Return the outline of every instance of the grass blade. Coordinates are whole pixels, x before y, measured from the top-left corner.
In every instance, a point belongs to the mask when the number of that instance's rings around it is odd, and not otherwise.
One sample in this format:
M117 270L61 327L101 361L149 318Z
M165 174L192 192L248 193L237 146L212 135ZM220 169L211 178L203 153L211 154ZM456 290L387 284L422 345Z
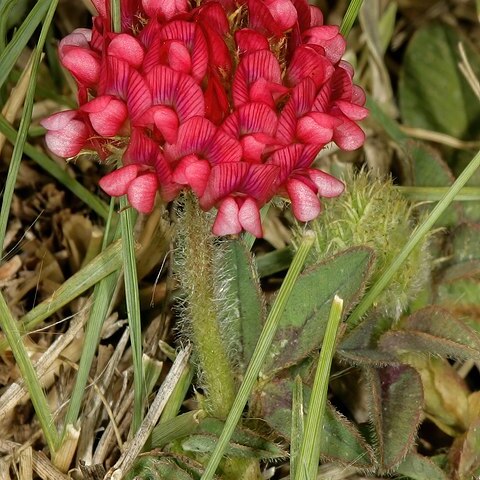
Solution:
M39 66L41 61L43 47L59 0L52 0L45 18L36 48L33 54L31 73L27 92L17 138L12 155L7 176L0 214L0 246L3 246L15 184L23 153L24 144L25 144L32 115L35 91ZM0 64L3 68L3 64L0 60Z
M38 0L35 4L29 14L6 47L0 55L0 87L2 87L7 79L11 70L15 64L18 58L32 36L38 26L45 16L48 8L51 4L51 0ZM40 39L38 44L40 46Z
M363 2L363 0L351 0L348 8L343 18L342 23L340 27L340 33L345 37L347 37L357 17Z
M130 338L132 350L133 367L134 375L134 408L132 424L132 429L135 434L142 422L144 409L144 392L142 350L141 326L140 305L138 283L133 234L134 229L133 210L128 204L126 197L120 199L121 210L121 225L123 244L123 258L125 290L128 320L130 331Z
M112 298L120 275L119 269L120 264L118 269L104 278L96 284L92 296L92 306L87 323L84 342L78 370L65 419L62 437L62 442L66 432L68 425L75 425L79 414L92 363L100 340L101 331L106 317L107 317ZM112 217L114 212L113 207L115 203L112 198L111 206L104 235L103 250L106 251ZM120 230L118 229L115 238L116 241L120 235ZM118 257L120 259L120 251Z
M78 272L68 279L48 298L31 310L18 321L22 326L22 333L26 333L31 331L44 320L61 308L93 286L108 275L121 268L122 264L121 248L121 241L117 241L109 247ZM5 340L0 340L0 353L3 353L7 345Z
M28 143L24 144L23 152L34 161L43 169L67 188L73 193L95 212L105 220L108 216L108 205L93 194L76 180L70 177L68 173L52 160L47 155ZM14 146L17 142L18 135L15 130L5 119L1 114L0 116L0 130Z
M335 296L331 308L317 368L309 404L305 425L305 429L301 448L296 470L295 480L307 480L316 478L319 464L321 441L321 433L323 426L323 419L327 399L327 395L330 372L335 346L338 327L341 319L343 307L343 300Z
M269 349L277 328L280 319L295 284L297 278L303 266L314 241L314 234L311 232L307 232L294 258L266 321L265 325L262 331L241 385L226 421L225 426L218 440L217 444L203 475L201 480L212 480L216 470L220 462L226 447L241 416L255 383Z
M395 188L410 200L419 201L440 201L448 191L450 187L430 187L408 186L396 186ZM454 201L476 201L480 200L480 187L463 187L455 197Z
M0 325L6 337L29 393L33 405L49 448L52 455L55 451L58 444L58 434L44 393L29 356L22 341L16 320L13 318L2 294L0 292Z
M403 263L418 244L434 225L439 218L456 197L467 182L480 166L480 150L455 181L441 200L437 204L426 218L415 230L401 251L392 263L388 266L380 277L371 287L366 294L352 312L348 319L349 326L352 327L358 324L363 316L372 305L380 293L384 290Z
M303 395L303 386L301 378L298 374L294 383L292 399L292 424L290 450L290 478L295 480L300 457L300 451L304 435L304 418Z

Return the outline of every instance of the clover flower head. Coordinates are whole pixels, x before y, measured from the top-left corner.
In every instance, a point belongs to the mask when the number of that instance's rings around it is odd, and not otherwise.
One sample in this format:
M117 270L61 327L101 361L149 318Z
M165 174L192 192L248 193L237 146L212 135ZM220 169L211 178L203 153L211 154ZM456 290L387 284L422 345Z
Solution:
M322 11L303 0L201 0L195 8L186 0L122 0L122 32L111 31L109 0L93 0L99 16L94 17L92 29L77 29L59 43L59 57L78 84L78 109L57 113L41 122L47 130L46 143L52 152L63 157L72 157L84 150L95 150L103 161L113 149L122 152L121 167L101 178L100 187L111 196L127 195L132 206L144 214L153 210L157 192L165 202L172 200L184 189L191 189L197 196L203 210L218 209L212 232L218 235L235 234L245 230L256 236L262 235L259 209L276 195L290 198L295 217L303 222L316 218L321 208L319 197L332 197L343 193L343 182L312 166L319 152L331 141L344 150L353 150L363 145L364 133L356 123L367 115L364 91L353 83L353 68L342 59L346 43L336 26L324 25Z

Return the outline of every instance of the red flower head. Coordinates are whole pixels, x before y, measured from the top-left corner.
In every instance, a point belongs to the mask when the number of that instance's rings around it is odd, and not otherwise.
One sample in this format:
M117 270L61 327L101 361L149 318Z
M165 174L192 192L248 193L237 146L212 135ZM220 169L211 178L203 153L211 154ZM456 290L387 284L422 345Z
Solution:
M353 150L363 145L364 133L356 123L367 115L364 92L352 82L353 70L342 58L346 43L337 27L324 25L322 11L303 0L203 0L193 9L187 0L122 0L122 32L112 32L108 0L93 0L99 16L94 18L93 29L77 29L60 42L59 58L78 83L78 109L58 113L41 122L47 130L46 143L53 153L65 157L75 156L85 149L96 150L103 161L111 150L123 151L121 167L101 179L100 186L112 196L127 195L132 206L145 214L153 210L157 192L165 202L174 199L182 189L190 188L198 197L203 210L218 209L213 231L217 235L235 234L244 230L262 236L259 209L275 195L290 198L294 215L303 222L316 218L321 209L319 197L338 196L343 190L343 183L312 165L317 155L326 144L333 141L342 149Z

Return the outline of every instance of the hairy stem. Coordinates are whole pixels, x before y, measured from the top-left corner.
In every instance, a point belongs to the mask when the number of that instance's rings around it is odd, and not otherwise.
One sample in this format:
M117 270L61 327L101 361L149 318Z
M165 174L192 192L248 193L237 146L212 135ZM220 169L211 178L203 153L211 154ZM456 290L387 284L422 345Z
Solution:
M210 231L211 225L205 213L200 210L194 197L190 195L185 197L184 214L181 223L181 227L183 235L183 267L180 273L180 280L187 295L187 309L189 318L191 337L200 366L203 384L206 390L207 400L207 407L212 415L222 419L226 418L233 403L236 393L233 372L226 348L226 343L222 337L222 331L218 321L218 308L215 300L217 273L214 266L215 240Z

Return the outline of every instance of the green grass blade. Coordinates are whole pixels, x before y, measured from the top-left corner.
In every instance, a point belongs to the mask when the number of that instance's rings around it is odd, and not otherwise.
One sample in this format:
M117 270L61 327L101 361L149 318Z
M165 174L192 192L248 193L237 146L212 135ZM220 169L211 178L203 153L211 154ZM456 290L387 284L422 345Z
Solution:
M75 425L79 415L84 394L92 364L100 339L101 331L106 317L107 317L112 298L120 275L119 268L105 277L98 283L95 286L92 296L92 306L86 328L84 342L78 370L65 419L62 436L63 440L68 425ZM104 253L107 248L107 244L113 216L115 201L112 199L104 235L102 249ZM120 235L120 229L118 229L115 236L116 241ZM120 251L118 257L121 258Z
M106 219L108 215L108 205L74 179L70 177L68 173L41 151L26 142L22 151L53 177L61 183L73 193L102 218ZM18 135L14 128L10 125L2 115L0 115L0 132L5 135L9 142L16 145Z
M29 393L33 405L49 448L52 454L55 452L58 444L58 434L44 393L30 359L22 341L16 320L13 318L2 294L0 292L0 325L6 337Z
M45 16L48 8L51 4L51 0L38 0L34 5L29 14L6 47L0 54L0 87L2 87L7 79L11 70L15 64L18 58L32 36L38 26Z
M388 285L395 274L418 244L434 225L439 218L456 197L464 186L480 166L480 150L459 176L441 200L437 204L425 219L415 230L401 251L390 265L385 270L375 283L371 287L366 294L352 312L348 319L349 326L352 327L358 324L363 316L373 304L378 296Z
M407 186L396 186L395 188L406 197L410 200L417 201L438 201L442 199L448 191L450 187L429 187ZM480 201L480 187L463 187L455 197L454 201Z
M27 91L17 139L15 143L10 163L5 186L0 214L0 246L3 246L7 227L10 209L17 176L23 154L23 150L31 120L32 113L39 66L41 61L43 47L57 6L58 0L52 0L44 21L36 48L34 51L30 78Z
M340 31L343 36L347 37L357 17L363 2L363 0L351 0L348 8L343 18L342 23L340 27Z
M303 386L301 377L297 374L294 384L292 398L292 423L290 449L290 478L295 480L298 467L300 451L303 440L304 432L304 417L303 394Z
M303 439L297 464L296 473L294 480L307 480L316 478L319 464L324 414L327 398L328 387L331 365L335 348L337 332L341 319L343 307L343 300L335 296L331 308L324 338L319 358L305 423L305 429Z
M134 377L134 408L132 424L133 434L137 431L141 424L143 419L144 407L144 399L145 395L143 377L142 348L140 304L133 234L134 230L134 211L129 205L125 196L120 199L121 210L121 224L122 236L125 292L132 353Z
M244 378L228 416L224 428L202 477L202 480L212 480L216 470L220 462L226 447L241 416L258 376L266 356L269 350L280 319L295 284L297 278L303 266L314 241L314 233L308 232L301 243L284 280L261 333Z
M15 3L15 0L4 0L0 6L0 52L2 52L6 49L7 45L7 33L9 17L11 10Z
M27 333L31 331L48 317L93 286L108 275L121 268L122 264L121 245L121 241L117 241L96 257L83 268L67 280L48 298L31 310L19 320L22 327L22 333ZM3 353L7 345L4 339L0 341L0 353Z

